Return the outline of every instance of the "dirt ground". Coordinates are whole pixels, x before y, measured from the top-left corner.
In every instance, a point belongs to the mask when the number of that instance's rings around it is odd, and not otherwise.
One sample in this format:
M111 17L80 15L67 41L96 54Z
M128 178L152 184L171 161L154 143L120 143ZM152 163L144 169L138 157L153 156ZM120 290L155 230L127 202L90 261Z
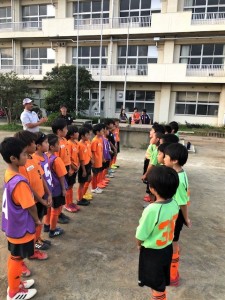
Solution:
M38 292L35 300L132 300L140 300L149 299L149 289L137 287L138 252L136 248L134 237L137 225L142 212L142 199L146 188L140 180L145 150L123 149L118 160L120 167L117 171L108 188L100 195L96 195L90 206L82 208L80 212L70 216L72 220L69 225L62 225L65 230L64 236L52 239L52 248L48 250L49 260L40 262L34 261L28 261ZM223 179L225 171L224 139L191 137L186 139L194 143L198 152L190 154L188 162L185 168L188 174L191 191L191 198L190 215L193 225L191 229L184 228L181 237L181 262L180 267L181 283L178 288L168 287L168 300L203 300L208 299L225 300L225 277L224 273L225 265L224 247L225 243L225 192ZM7 286L6 271L7 250L5 236L0 234L0 299L5 299ZM0 176L2 179L5 166L1 161ZM6 133L0 133L0 141Z

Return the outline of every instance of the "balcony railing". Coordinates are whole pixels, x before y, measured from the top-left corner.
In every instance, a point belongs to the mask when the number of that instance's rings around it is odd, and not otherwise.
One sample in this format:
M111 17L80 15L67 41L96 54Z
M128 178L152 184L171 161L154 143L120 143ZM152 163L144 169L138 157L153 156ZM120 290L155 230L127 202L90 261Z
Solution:
M134 17L126 17L112 18L93 19L95 18L89 19L75 19L74 22L74 28L77 29L97 29L101 28L102 25L103 29L112 28L126 28L131 27L129 28L146 27L150 27L151 25L151 17L149 16L136 16Z
M16 22L0 23L0 31L16 31L37 30L41 30L42 28L42 22L40 21L28 21L24 22Z
M19 66L1 66L0 69L0 73L5 73L14 72L20 75L38 75L42 74L42 67L39 65L31 65L33 66L26 65L23 65Z
M102 65L102 66L101 70L99 65L80 65L80 67L85 67L92 75L93 76L101 76L99 75L106 76L125 76L125 74L128 76L144 76L148 75L148 65L127 65L127 69L125 65L116 64L118 65Z
M225 12L215 12L213 13L193 13L192 16L192 24L201 24L205 25L205 24L209 25L216 24L225 24Z
M187 76L206 77L224 77L225 75L225 70L224 65L214 64L216 65L199 65L193 64L195 65L187 65L187 69L186 74Z

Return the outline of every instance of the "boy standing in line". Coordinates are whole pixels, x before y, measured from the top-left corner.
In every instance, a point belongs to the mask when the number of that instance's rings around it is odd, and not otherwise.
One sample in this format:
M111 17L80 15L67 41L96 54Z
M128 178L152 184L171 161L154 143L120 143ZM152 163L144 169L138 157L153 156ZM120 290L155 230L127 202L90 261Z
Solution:
M171 167L177 172L179 179L179 185L177 190L173 198L175 199L180 208L179 214L176 222L175 231L173 242L173 257L171 267L170 280L172 286L179 286L179 261L180 257L179 248L179 244L178 244L180 233L184 223L189 229L191 226L191 222L188 215L188 211L189 193L188 179L186 173L183 169L183 165L187 162L188 156L188 151L185 146L178 143L172 144L165 148L165 153L164 164L169 167Z
M3 195L2 212L2 228L6 235L8 240L8 249L11 253L8 259L8 282L9 288L7 292L7 300L20 299L31 299L37 293L37 289L29 289L34 283L33 278L22 283L21 279L23 259L32 256L34 252L35 224L37 226L42 225L38 217L37 210L34 200L33 195L26 178L19 174L19 167L24 166L27 159L26 144L15 138L5 138L0 146L0 152L4 160L8 165L4 179L5 183Z
M152 295L151 300L166 300L166 288L170 283L170 266L172 258L172 244L174 233L175 222L177 218L179 210L179 206L172 198L177 189L179 182L177 173L171 168L163 166L155 166L148 175L147 179L149 183L151 192L157 200L144 209L136 233L137 244L140 251L139 262L139 286L149 286L152 290Z

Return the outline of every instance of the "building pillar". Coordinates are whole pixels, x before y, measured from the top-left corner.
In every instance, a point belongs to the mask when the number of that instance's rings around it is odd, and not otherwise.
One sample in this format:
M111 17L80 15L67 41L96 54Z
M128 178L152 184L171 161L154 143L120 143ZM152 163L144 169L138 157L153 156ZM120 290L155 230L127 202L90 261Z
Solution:
M222 90L220 94L219 108L218 113L218 126L222 126L225 125L225 85L223 85L222 88Z
M58 15L57 13L57 18L62 19L67 17L67 0L59 0L57 6L58 6L57 9Z
M11 6L12 13L11 11L12 15L12 22L22 22L22 12L20 12L21 3L20 2L22 1L18 1L14 0L13 2L12 0L12 8Z
M167 5L167 13L173 13L178 12L178 4L179 0L168 0Z
M175 45L174 44L174 40L166 40L164 44L164 59L163 63L172 64L174 60L174 49Z
M170 102L171 92L171 85L169 84L162 84L161 90L161 94L159 106L159 123L168 123L169 117Z

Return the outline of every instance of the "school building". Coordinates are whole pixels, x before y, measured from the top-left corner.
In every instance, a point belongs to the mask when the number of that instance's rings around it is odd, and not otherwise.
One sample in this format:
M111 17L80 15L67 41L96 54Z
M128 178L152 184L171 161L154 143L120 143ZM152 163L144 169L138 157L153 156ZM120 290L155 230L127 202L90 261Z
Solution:
M45 94L42 84L43 75L55 65L72 64L86 67L90 71L95 82L95 87L86 94L90 101L89 115L98 115L101 106L101 115L107 117L118 116L121 107L125 107L128 114L132 112L134 107L141 109L145 108L155 122L168 122L172 121L221 125L225 123L225 71L224 67L225 51L225 0L84 0L40 0L0 0L0 72L7 72L14 70L20 75L32 77L33 97L39 105L43 107L43 101Z

